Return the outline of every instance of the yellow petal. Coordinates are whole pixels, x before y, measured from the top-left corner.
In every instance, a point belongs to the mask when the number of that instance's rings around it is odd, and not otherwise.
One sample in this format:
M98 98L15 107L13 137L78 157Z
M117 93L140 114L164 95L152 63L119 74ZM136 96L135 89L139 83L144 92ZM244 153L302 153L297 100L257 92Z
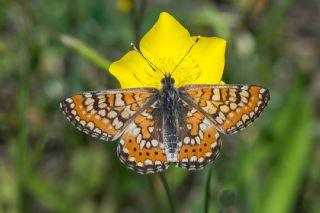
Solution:
M194 46L190 52L173 73L173 78L175 79L177 87L189 84L219 84L221 80L224 68L225 60L225 53L226 41L223 39L215 37L200 37L199 41ZM195 37L190 38L189 47L193 44L197 37Z
M150 60L158 66L163 67L161 60L169 59L175 56L178 57L188 48L188 44L190 37L189 33L176 19L167 13L162 12L154 26L148 31L142 39L140 43L140 48L144 55ZM161 70L164 72L168 72L171 70Z
M110 73L114 75L118 80L120 82L121 88L127 88L148 87L153 87L160 88L160 82L161 74L153 71L144 59L140 56L138 52L131 50L119 60L111 64L109 68Z

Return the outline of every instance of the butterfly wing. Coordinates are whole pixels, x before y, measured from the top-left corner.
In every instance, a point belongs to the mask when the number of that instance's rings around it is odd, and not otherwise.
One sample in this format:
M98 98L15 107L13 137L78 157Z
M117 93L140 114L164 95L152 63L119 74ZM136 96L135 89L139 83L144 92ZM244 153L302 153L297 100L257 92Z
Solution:
M196 108L206 116L217 128L221 132L227 134L232 134L243 129L252 123L260 114L267 105L270 98L269 91L263 87L252 85L191 85L179 89L182 98L188 103Z
M122 137L118 146L118 155L121 161L130 169L142 174L158 172L168 168L169 165L164 150L164 145L162 139L162 127L161 110L159 104L159 100L156 100L152 105L148 107L139 114L135 118L129 125L124 132Z
M151 88L140 88L142 89L118 90L106 90L82 93L68 98L61 102L60 106L67 118L72 123L81 131L92 136L108 141L112 141L120 137L125 129L138 114L153 103L158 90Z
M215 159L218 155L220 151L221 145L220 136L216 128L213 123L200 112L195 108L183 100L179 111L180 141L178 145L180 151L177 160L176 165L180 167L185 168L189 170L195 170L203 168L207 164Z
M190 170L200 169L213 160L218 156L221 148L221 142L219 132L230 134L234 133L244 128L252 123L260 114L267 104L269 97L269 91L259 86L235 85L192 85L180 88L179 89L180 96L182 100L182 106L179 110L179 119L181 144L179 145L180 151L176 164L180 167Z

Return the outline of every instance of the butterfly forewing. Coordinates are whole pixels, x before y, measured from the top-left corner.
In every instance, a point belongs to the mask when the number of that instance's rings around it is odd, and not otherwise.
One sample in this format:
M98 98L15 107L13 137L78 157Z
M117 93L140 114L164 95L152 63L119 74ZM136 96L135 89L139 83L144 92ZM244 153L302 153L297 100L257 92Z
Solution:
M269 100L269 91L263 87L251 85L193 85L180 88L181 95L188 103L192 105L205 115L209 119L210 119L220 132L227 134L231 134L243 129L252 123L260 114L266 106Z
M153 89L133 89L129 90L109 90L89 92L75 95L63 101L60 105L68 120L76 126L80 130L92 136L109 141L115 140L116 138L120 137L122 132L125 128L136 115L140 111L149 104L150 105L150 100L154 97L157 90Z

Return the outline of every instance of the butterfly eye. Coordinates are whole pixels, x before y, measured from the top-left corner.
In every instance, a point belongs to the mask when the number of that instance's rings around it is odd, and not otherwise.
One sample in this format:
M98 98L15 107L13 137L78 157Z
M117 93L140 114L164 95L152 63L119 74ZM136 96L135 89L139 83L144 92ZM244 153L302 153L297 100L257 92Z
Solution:
M172 78L170 78L170 83L173 84L175 83L175 80Z
M161 84L165 84L165 78L164 78L162 79L161 80Z

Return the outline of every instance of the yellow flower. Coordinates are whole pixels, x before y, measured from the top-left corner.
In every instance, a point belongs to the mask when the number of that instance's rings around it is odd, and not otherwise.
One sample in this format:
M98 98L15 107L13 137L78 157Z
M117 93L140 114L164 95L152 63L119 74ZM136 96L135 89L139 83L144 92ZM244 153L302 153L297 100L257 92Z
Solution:
M153 87L160 88L161 84L161 80L164 76L163 73L171 73L178 63L186 54L195 41L197 37L192 35L173 17L170 14L163 12L156 23L146 35L142 39L139 46L141 51L145 57L163 72L155 71L150 67L145 59L136 51L130 51L119 60L110 65L109 70L119 81L122 88ZM173 73L172 78L174 78L176 87L191 84L217 84L222 83L221 79L223 72L225 60L225 54L226 40L215 37L201 37Z
M132 9L133 5L133 0L117 0L116 3L116 7L118 11L123 12L125 13L130 11Z

